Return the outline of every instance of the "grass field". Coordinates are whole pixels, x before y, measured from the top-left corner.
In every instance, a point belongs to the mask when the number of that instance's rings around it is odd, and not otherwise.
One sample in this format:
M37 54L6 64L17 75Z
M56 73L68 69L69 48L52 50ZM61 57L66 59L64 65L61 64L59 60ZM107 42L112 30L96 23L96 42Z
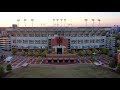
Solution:
M120 74L118 74L106 68L102 67L95 66L90 64L89 65L87 64L80 64L78 65L41 65L34 67L28 67L16 69L11 72L13 73L11 73L4 78L120 78Z

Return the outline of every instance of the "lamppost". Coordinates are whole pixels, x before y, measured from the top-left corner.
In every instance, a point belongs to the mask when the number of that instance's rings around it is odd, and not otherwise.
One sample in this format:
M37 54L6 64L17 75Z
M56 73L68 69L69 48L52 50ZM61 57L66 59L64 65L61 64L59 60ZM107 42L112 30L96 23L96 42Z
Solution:
M86 27L87 27L87 23L88 19L84 19L86 23Z
M92 22L92 27L94 27L94 19L92 19L93 23Z
M26 21L25 23L26 19L24 19L24 23L26 28Z
M53 19L53 26L54 28L54 23L55 19Z
M20 19L17 19L18 25L19 28L19 23Z
M59 19L55 19L57 20L57 26L58 28L58 23Z
M100 27L100 21L102 20L98 19L99 24L98 27Z
M64 19L60 19L61 21L61 28L62 26L62 20Z
M33 27L33 23L34 19L31 19L32 23L32 27Z
M66 19L64 19L64 26L65 28L66 20Z

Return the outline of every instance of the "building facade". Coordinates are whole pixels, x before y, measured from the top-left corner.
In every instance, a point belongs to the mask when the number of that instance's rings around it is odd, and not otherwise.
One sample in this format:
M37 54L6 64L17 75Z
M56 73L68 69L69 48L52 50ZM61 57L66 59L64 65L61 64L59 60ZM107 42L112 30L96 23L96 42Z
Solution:
M55 51L57 53L63 53L65 51L69 51L74 49L75 50L85 49L100 48L106 47L110 49L113 49L111 48L115 46L114 37L112 37L111 32L112 28L110 27L17 27L17 25L13 25L13 27L7 28L7 33L9 33L9 37L11 42L11 48L26 49L46 49L50 51Z
M8 28L4 27L0 27L0 49L5 50L10 50L11 49L11 45L10 41L9 36L6 30Z

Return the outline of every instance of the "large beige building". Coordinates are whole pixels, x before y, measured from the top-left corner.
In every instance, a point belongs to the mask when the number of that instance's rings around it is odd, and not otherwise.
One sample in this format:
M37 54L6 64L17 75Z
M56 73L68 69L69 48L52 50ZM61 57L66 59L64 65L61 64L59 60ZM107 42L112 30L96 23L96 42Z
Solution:
M106 47L110 49L112 49L115 45L115 39L111 34L112 27L16 27L18 26L14 24L13 27L10 27L6 29L9 34L9 36L11 43L11 48L26 49L48 49L49 51L53 51L53 50L58 53L63 53L64 51L68 51L74 49L86 49L99 48Z

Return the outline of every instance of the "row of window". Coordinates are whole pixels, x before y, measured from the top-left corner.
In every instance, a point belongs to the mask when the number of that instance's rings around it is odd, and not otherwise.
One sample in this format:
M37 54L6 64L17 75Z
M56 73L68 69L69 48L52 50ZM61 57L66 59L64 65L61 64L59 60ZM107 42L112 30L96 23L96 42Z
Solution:
M76 44L79 43L77 44L88 43L104 43L104 39L96 39L96 42L95 39L90 39L92 40L73 40L72 39L71 44Z
M13 43L17 43L30 44L47 44L47 40L13 40Z
M14 36L21 37L29 37L27 36L32 37L47 37L47 34L19 34L15 35L16 34L12 35L12 36L16 37ZM83 37L89 37L89 35L89 34L84 35L80 34L82 35L72 34L61 34L65 36L78 37L76 36ZM48 34L48 36L54 36L54 34ZM94 36L95 35L90 35L90 36Z
M30 35L26 34L19 34L15 35L16 34L10 36L16 37L14 36L21 37L29 37L27 36L32 37L46 37L48 35L46 34L28 34Z

